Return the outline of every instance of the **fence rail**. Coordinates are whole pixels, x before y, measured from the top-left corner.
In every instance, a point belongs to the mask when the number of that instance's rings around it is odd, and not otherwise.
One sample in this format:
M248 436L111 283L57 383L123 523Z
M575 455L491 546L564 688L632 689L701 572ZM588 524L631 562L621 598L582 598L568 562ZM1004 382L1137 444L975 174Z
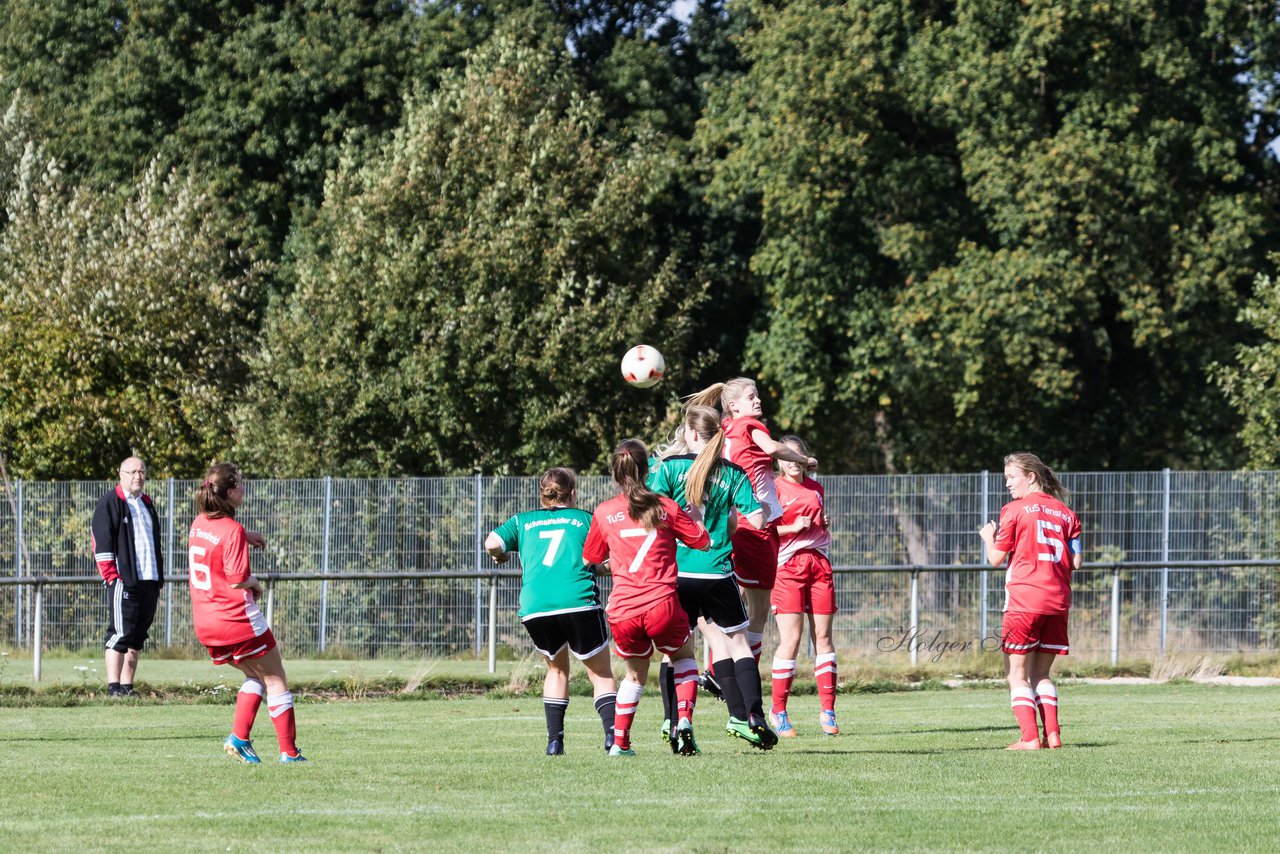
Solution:
M459 478L273 480L251 482L240 519L267 538L267 549L253 554L255 574L271 579L276 631L292 655L339 650L361 655L415 654L492 656L503 648L528 649L517 619L518 569L495 573L482 546L487 533L515 512L537 506L536 478L478 476ZM1062 478L1083 524L1086 570L1075 577L1072 619L1072 652L1094 657L1145 656L1173 652L1271 652L1280 647L1280 472L1175 472L1065 473ZM832 561L838 571L836 643L843 650L872 653L889 630L926 627L960 643L991 637L1001 622L1002 574L984 568L977 530L1007 500L1000 472L905 476L822 476L833 528ZM30 649L38 632L43 648L79 649L99 645L107 613L89 548L89 517L109 482L15 482L0 486L0 638ZM161 517L162 555L170 577L151 639L160 646L194 646L185 584L187 528L196 481L168 479L148 484ZM578 490L585 507L613 492L605 477L583 477Z

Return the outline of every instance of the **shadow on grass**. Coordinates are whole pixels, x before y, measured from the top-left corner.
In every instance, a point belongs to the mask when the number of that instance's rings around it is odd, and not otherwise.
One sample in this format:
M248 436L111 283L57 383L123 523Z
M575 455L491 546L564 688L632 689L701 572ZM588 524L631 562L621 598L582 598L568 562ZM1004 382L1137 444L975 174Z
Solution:
M27 736L0 735L0 743L30 743L63 742L69 743L86 742L98 743L102 741L102 733L87 733L83 736L41 736L37 735ZM112 734L110 740L114 742L125 741L147 742L162 741L187 741L191 740L204 741L210 740L211 736L207 733L201 734L149 735L145 734L129 735L122 735Z

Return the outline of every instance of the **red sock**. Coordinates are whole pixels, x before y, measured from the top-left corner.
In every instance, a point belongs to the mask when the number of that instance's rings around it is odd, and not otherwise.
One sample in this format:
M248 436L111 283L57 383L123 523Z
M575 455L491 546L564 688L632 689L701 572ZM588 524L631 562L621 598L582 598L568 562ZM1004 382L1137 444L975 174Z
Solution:
M1039 741L1039 732L1034 699L1036 695L1028 688L1012 688L1011 693L1011 705L1021 733L1020 740L1025 741Z
M1060 734L1058 719L1058 698L1055 684L1046 679L1040 681L1036 687L1045 736L1052 734Z
M762 647L764 632L753 632L749 630L746 633L746 638L757 664L760 662L762 654Z
M264 696L265 690L263 683L256 679L250 678L243 683L237 695L232 732L238 739L249 740L252 727Z
M298 749L296 745L296 725L293 704L293 695L287 691L282 694L270 695L267 699L268 707L272 722L276 730L278 741L281 752L293 756L298 754Z
M629 734L642 691L642 686L625 678L618 688L615 701L614 734L614 745L623 750L630 749Z
M696 660L691 658L676 660L672 662L677 701L677 720L691 719L699 686Z
M834 711L837 680L837 674L836 653L817 655L814 666L815 678L820 698L821 711Z
M772 707L771 711L775 714L786 711L789 695L795 678L796 660L784 660L775 658L772 665Z

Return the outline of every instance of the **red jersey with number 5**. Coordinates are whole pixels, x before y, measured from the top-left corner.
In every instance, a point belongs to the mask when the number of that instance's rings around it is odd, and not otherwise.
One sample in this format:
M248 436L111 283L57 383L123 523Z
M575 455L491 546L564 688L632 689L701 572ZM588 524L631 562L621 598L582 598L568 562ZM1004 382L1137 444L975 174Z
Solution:
M193 522L189 534L189 584L196 637L206 647L232 645L264 634L268 628L266 619L257 605L252 591L231 586L248 580L250 573L248 547L243 526L232 518L225 517L212 519L201 513Z
M1070 581L1074 555L1080 553L1081 525L1075 514L1061 502L1044 493L1033 493L1008 504L1001 510L998 530L993 542L996 549L1009 553L1006 575L1006 610L1043 614L1063 614L1069 611L1071 603Z
M666 598L677 595L676 539L695 549L706 549L711 541L706 529L695 521L670 498L660 497L664 517L658 528L649 532L629 516L627 498L620 495L602 503L595 509L583 549L584 561L598 564L608 558L613 582L606 611L612 619L624 619L647 611Z
M751 483L756 497L764 512L766 522L776 521L782 514L782 506L779 500L775 482L773 459L754 440L753 433L758 430L770 436L767 426L754 417L728 418L722 424L725 437L723 455L746 472Z

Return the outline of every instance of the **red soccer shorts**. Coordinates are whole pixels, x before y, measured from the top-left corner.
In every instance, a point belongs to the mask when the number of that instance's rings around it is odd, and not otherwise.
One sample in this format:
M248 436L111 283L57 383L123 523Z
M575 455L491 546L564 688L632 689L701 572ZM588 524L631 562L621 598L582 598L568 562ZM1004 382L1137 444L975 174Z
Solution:
M731 538L733 549L734 574L740 586L768 590L774 587L777 570L777 560L779 541L776 525L770 524L758 530L741 520L739 526Z
M1004 615L1002 630L1002 651L1011 655L1023 655L1038 650L1049 654L1064 655L1069 654L1068 627L1068 614L1037 614L1021 611L1007 611Z
M775 613L792 614L812 614L827 615L837 613L832 568L828 558L819 551L806 549L792 556L785 564L778 568L775 583L771 595L771 604Z
M263 656L277 645L272 632L269 628L264 634L235 644L206 647L214 665L233 664L243 661L255 659Z
M623 658L649 658L655 645L662 653L669 654L677 650L689 640L690 633L688 616L679 604L678 598L674 593L650 609L618 620L609 616L609 625L613 638L616 653Z

